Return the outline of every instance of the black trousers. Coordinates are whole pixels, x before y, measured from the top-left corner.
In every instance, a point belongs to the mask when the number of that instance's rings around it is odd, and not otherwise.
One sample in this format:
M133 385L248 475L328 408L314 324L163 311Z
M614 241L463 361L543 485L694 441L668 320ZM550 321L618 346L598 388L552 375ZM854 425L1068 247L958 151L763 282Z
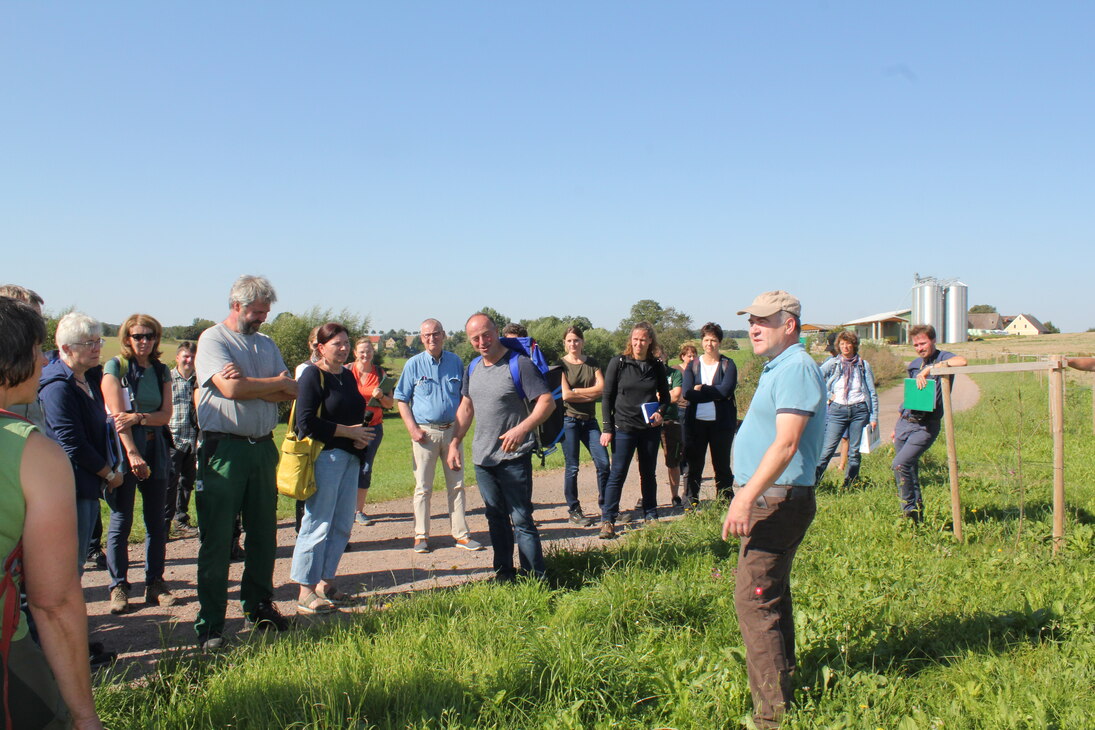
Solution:
M688 464L688 473L686 485L686 495L691 502L699 501L700 481L705 467L706 455L709 449L715 474L716 495L729 499L733 494L733 476L731 464L731 451L734 435L733 427L729 428L717 427L715 422L696 419L690 425L686 434L686 449Z

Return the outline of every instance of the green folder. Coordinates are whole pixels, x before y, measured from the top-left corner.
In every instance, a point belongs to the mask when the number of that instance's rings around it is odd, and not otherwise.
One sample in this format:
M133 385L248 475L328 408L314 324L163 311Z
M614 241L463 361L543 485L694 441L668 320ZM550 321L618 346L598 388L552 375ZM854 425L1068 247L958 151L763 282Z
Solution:
M923 389L917 389L917 382L915 378L905 378L904 383L904 396L903 407L908 410L921 411L931 411L935 410L937 382L929 377Z

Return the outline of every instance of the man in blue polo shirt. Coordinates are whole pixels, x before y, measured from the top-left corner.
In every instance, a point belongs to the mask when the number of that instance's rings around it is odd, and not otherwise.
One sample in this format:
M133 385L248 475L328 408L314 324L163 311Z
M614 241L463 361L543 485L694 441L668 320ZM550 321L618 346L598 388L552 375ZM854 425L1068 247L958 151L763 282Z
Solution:
M735 439L733 471L738 482L723 527L723 540L734 534L742 539L736 573L735 606L746 650L747 670L754 707L753 716L757 728L776 728L792 698L792 678L795 666L795 641L790 584L793 557L816 513L814 486L825 426L825 385L818 366L799 343L801 307L799 300L783 290L758 295L751 305L737 314L749 314L749 331L754 353L768 358L746 416Z
M425 350L409 359L403 369L393 394L400 414L412 440L413 467L416 483L413 499L414 521L414 549L418 554L431 551L428 543L434 475L439 457L445 474L452 536L457 546L475 551L484 549L481 544L470 538L465 516L465 494L462 468L451 469L444 457L452 440L457 408L460 402L463 376L463 364L459 356L443 349L446 334L441 323L435 319L427 319L421 325L420 338Z

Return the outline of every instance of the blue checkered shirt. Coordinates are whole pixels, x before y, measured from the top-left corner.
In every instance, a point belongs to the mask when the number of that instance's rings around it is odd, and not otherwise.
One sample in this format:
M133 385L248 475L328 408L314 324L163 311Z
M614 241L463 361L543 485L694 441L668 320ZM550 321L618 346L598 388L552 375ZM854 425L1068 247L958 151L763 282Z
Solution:
M172 416L168 426L177 449L188 446L191 450L195 450L198 431L193 399L196 380L196 374L192 374L189 378L184 377L179 373L177 368L173 368L171 372L172 388Z

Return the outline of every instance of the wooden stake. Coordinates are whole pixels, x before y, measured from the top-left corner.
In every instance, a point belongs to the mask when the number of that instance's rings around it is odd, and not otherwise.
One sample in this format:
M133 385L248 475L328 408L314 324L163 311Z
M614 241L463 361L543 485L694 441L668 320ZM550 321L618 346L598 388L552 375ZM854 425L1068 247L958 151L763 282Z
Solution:
M1053 356L1051 360L1052 366L1049 377L1050 385L1050 409L1053 443L1053 546L1054 554L1058 553L1064 541L1065 513L1064 482L1064 438L1063 434L1064 394L1064 385L1063 360L1061 356Z
M954 535L959 542L963 542L961 503L959 490L957 457L951 396L951 377L944 377L939 379L942 389L944 412L944 421L946 432L946 443L948 462L948 468L951 493L952 519Z

